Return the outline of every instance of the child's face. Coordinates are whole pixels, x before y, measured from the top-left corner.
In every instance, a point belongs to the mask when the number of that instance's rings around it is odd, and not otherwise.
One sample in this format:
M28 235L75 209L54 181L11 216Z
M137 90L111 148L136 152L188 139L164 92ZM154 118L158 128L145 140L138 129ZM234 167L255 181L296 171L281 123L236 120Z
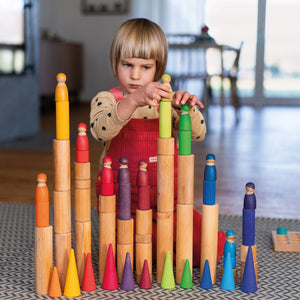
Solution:
M121 88L125 93L130 94L134 92L139 88L144 85L154 81L155 74L156 70L156 61L153 59L131 58L121 59L117 66L117 77L119 84Z

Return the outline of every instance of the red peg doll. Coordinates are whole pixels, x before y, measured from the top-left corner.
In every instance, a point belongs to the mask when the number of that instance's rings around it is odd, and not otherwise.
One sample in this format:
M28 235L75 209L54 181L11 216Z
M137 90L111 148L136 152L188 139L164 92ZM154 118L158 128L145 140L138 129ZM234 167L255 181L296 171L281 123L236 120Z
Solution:
M149 176L147 170L147 164L145 160L140 160L139 163L139 169L137 175L138 198L138 209L142 210L146 210L150 209L150 195Z
M88 138L86 134L87 127L85 123L79 123L77 129L78 127L78 133L76 141L76 162L81 163L85 163L89 162L89 147Z
M109 157L107 156L103 158L103 167L101 177L101 195L106 196L110 196L114 194L113 176L112 167L111 169L112 159Z

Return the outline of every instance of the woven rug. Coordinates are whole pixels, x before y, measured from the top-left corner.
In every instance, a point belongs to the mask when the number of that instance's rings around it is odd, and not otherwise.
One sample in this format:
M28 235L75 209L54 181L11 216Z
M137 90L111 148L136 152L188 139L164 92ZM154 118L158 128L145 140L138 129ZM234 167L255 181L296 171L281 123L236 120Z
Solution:
M211 290L200 289L200 273L199 268L194 268L193 273L194 289L186 290L177 285L175 289L169 290L164 290L156 283L155 272L153 278L153 288L149 290L141 290L136 283L134 291L124 291L120 289L113 291L106 291L102 289L98 281L98 218L95 207L92 211L92 257L97 287L96 292L83 292L78 299L135 299L139 298L146 299L252 299L300 299L300 253L274 252L270 233L278 227L285 227L290 231L300 231L300 220L273 219L267 218L256 218L256 242L258 249L257 255L258 265L258 289L256 293L248 294L241 291L239 282L234 291L225 291L220 288L220 277L221 261L218 265L218 280ZM34 235L35 221L35 206L28 204L6 203L0 203L0 299L52 299L47 296L40 296L35 294ZM219 220L219 228L225 231L232 229L236 234L237 256L237 263L238 275L240 271L239 260L239 246L241 242L242 230L242 217L220 215ZM53 206L50 210L50 220L53 225ZM67 299L64 295L61 299Z

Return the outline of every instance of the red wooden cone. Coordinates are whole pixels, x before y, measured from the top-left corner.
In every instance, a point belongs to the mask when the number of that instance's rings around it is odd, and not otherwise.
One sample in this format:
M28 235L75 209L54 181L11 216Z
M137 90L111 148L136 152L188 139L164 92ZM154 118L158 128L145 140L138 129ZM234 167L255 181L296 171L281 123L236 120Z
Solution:
M109 244L109 247L107 255L106 263L103 280L102 288L106 290L113 290L118 289L118 282L116 270L114 257L112 248L112 244Z
M88 253L86 259L86 260L83 279L82 284L82 290L88 292L96 290L96 286L93 268L92 264L91 255L92 254Z
M141 277L140 284L140 288L144 289L148 289L152 288L152 285L149 271L148 262L146 258L144 261L144 263Z

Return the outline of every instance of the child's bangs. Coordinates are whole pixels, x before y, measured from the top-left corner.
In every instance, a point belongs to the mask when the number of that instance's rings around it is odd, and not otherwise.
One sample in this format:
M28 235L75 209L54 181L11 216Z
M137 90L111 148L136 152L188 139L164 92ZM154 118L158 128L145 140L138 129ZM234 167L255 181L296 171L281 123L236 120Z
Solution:
M159 59L159 47L157 47L157 44L153 41L157 39L154 39L149 37L149 35L143 34L141 31L140 34L133 34L127 38L126 42L122 44L122 49L120 49L122 54L122 58L132 58L155 59L155 60Z

